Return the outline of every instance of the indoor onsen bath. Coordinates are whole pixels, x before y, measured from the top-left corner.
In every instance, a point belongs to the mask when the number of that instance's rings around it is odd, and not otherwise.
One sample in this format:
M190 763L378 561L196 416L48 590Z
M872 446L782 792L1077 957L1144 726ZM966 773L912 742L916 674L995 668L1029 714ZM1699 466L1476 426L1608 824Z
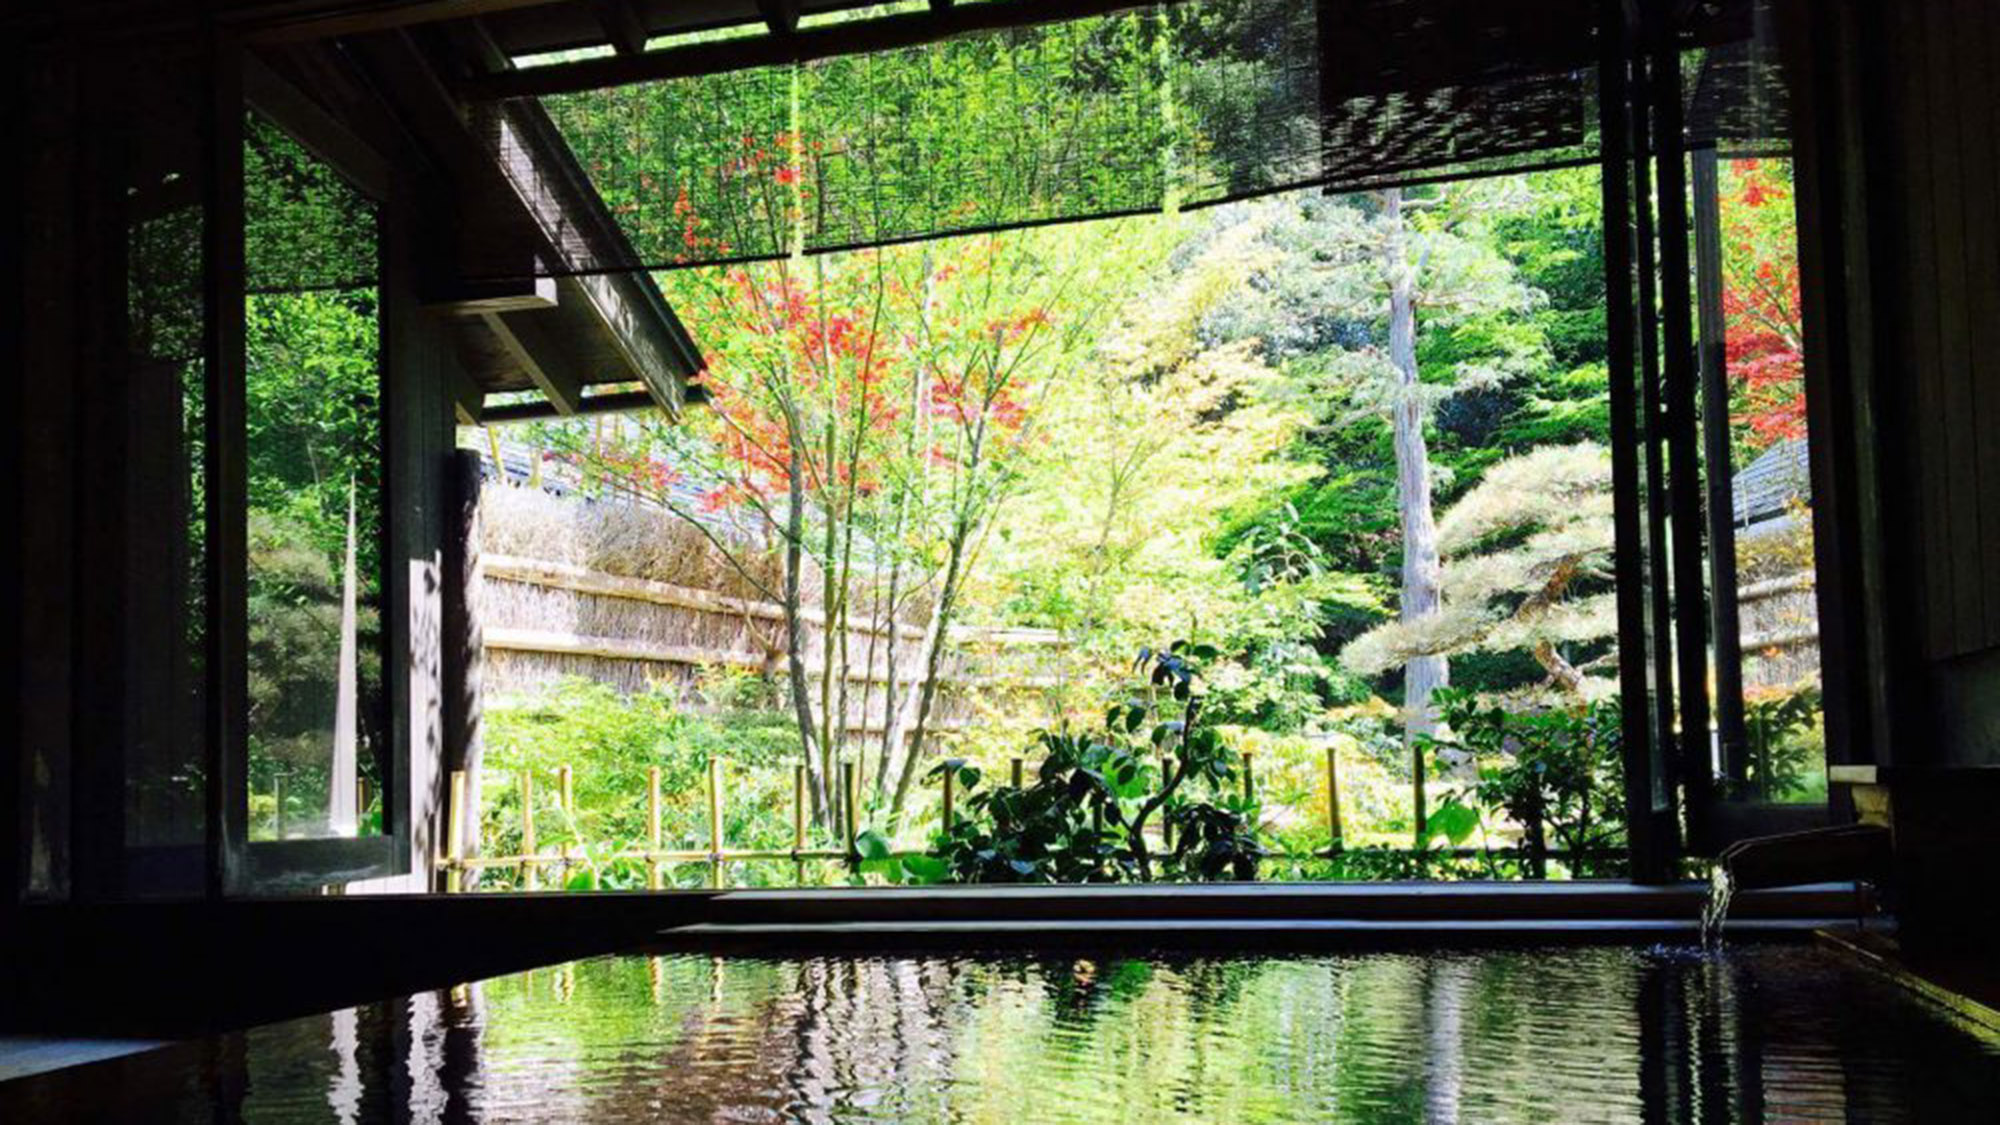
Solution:
M1928 1004L1833 953L1802 946L1757 944L1716 954L1681 945L1250 955L1091 951L805 956L642 952L575 961L259 1027L0 1088L0 1103L21 1121L79 1111L179 1120L238 1114L247 1120L1110 1121L1980 1120L2000 1098L2000 1034Z
M1977 0L19 0L0 19L9 120L0 349L13 362L17 725L0 744L0 1121L1495 1122L1984 1121L2000 1117L2000 44L2000 19Z

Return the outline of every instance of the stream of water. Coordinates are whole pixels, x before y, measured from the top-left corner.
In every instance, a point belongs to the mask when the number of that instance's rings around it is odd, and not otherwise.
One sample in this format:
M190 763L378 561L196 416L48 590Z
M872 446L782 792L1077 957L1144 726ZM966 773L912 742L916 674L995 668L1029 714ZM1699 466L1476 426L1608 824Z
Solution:
M1727 917L1735 892L1735 883L1732 873L1725 865L1717 863L1711 870L1710 888L1700 916L1700 934L1702 947L1714 952L1722 947Z

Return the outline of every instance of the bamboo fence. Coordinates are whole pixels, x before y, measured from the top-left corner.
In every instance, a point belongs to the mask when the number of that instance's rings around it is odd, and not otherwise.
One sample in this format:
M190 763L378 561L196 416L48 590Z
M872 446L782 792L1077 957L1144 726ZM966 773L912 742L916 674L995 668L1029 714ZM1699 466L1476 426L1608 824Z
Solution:
M860 862L859 837L865 830L857 798L861 787L854 761L841 763L836 834L841 847L809 847L807 778L804 765L793 766L792 847L782 849L732 848L725 838L725 812L728 801L728 773L724 759L711 758L704 783L708 846L704 848L667 848L663 846L661 775L658 766L647 770L647 847L594 854L598 861L627 861L644 865L648 890L663 890L667 865L707 864L711 888L726 888L729 863L785 860L793 865L795 882L804 885L806 864L816 861ZM488 869L514 869L522 889L539 890L543 874L553 872L560 889L582 854L568 842L552 852L538 848L534 799L535 777L531 771L519 772L521 854L467 856L462 853L460 827L468 816L477 824L480 810L468 808L465 772L452 772L448 807L452 830L444 834L448 850L436 859L449 893L463 890L465 874ZM1327 850L1306 854L1273 854L1267 857L1279 861L1329 858L1339 852L1343 838L1337 755L1330 745L1325 756L1327 803L1323 811L1330 842ZM955 822L957 802L955 771L944 771L940 783L941 821L947 828ZM574 823L574 775L566 765L555 770L559 808ZM1241 758L1240 781L1242 795L1253 800L1257 792L1254 756L1245 752ZM1015 756L1010 763L1010 781L1022 788L1027 778L1027 760ZM927 854L919 849L890 850L893 859ZM1163 824L1158 842L1163 849L1172 847L1171 833ZM1481 854L1478 849L1440 849L1441 854Z

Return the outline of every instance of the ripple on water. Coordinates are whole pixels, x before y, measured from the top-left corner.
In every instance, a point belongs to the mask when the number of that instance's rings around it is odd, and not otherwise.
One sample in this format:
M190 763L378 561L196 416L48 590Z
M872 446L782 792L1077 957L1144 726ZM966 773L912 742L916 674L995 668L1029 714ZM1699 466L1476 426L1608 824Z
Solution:
M253 1120L436 1119L461 1113L492 1121L624 1121L1173 1122L1399 1121L1562 1122L1846 1117L1873 1120L1982 1120L2000 1103L2000 1045L1828 954L1807 948L1656 946L1437 954L1363 953L1313 957L944 957L764 959L614 955L247 1032L240 1053L191 1045L185 1074L129 1093L151 1109L179 1104L180 1116L209 1116L219 1090L243 1090L239 1112ZM214 1067L240 1057L239 1073Z

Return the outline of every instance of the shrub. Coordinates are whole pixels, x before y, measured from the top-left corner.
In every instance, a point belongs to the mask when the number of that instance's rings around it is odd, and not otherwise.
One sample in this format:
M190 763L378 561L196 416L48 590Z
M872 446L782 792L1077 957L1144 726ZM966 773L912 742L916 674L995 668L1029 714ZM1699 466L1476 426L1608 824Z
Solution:
M1045 757L1033 785L980 788L982 773L960 760L947 761L931 772L934 778L948 774L967 791L966 814L938 834L930 856L937 867L906 872L966 882L1083 882L1254 879L1264 851L1257 838L1255 802L1234 792L1239 759L1215 728L1201 724L1202 698L1194 691L1199 663L1216 657L1212 646L1178 643L1165 652L1142 651L1136 668L1146 673L1146 683L1128 699L1110 707L1102 733L1043 732L1038 740ZM1147 831L1160 823L1172 831L1172 846L1157 853Z
M1441 836L1456 846L1485 831L1489 817L1499 813L1521 829L1520 851L1527 876L1545 876L1545 846L1569 852L1569 867L1574 874L1609 874L1621 861L1615 854L1624 839L1620 710L1614 700L1514 712L1485 702L1463 689L1441 690L1434 698L1451 735L1428 739L1428 749L1441 775L1471 755L1477 778L1451 794L1429 816L1426 825L1431 840Z

